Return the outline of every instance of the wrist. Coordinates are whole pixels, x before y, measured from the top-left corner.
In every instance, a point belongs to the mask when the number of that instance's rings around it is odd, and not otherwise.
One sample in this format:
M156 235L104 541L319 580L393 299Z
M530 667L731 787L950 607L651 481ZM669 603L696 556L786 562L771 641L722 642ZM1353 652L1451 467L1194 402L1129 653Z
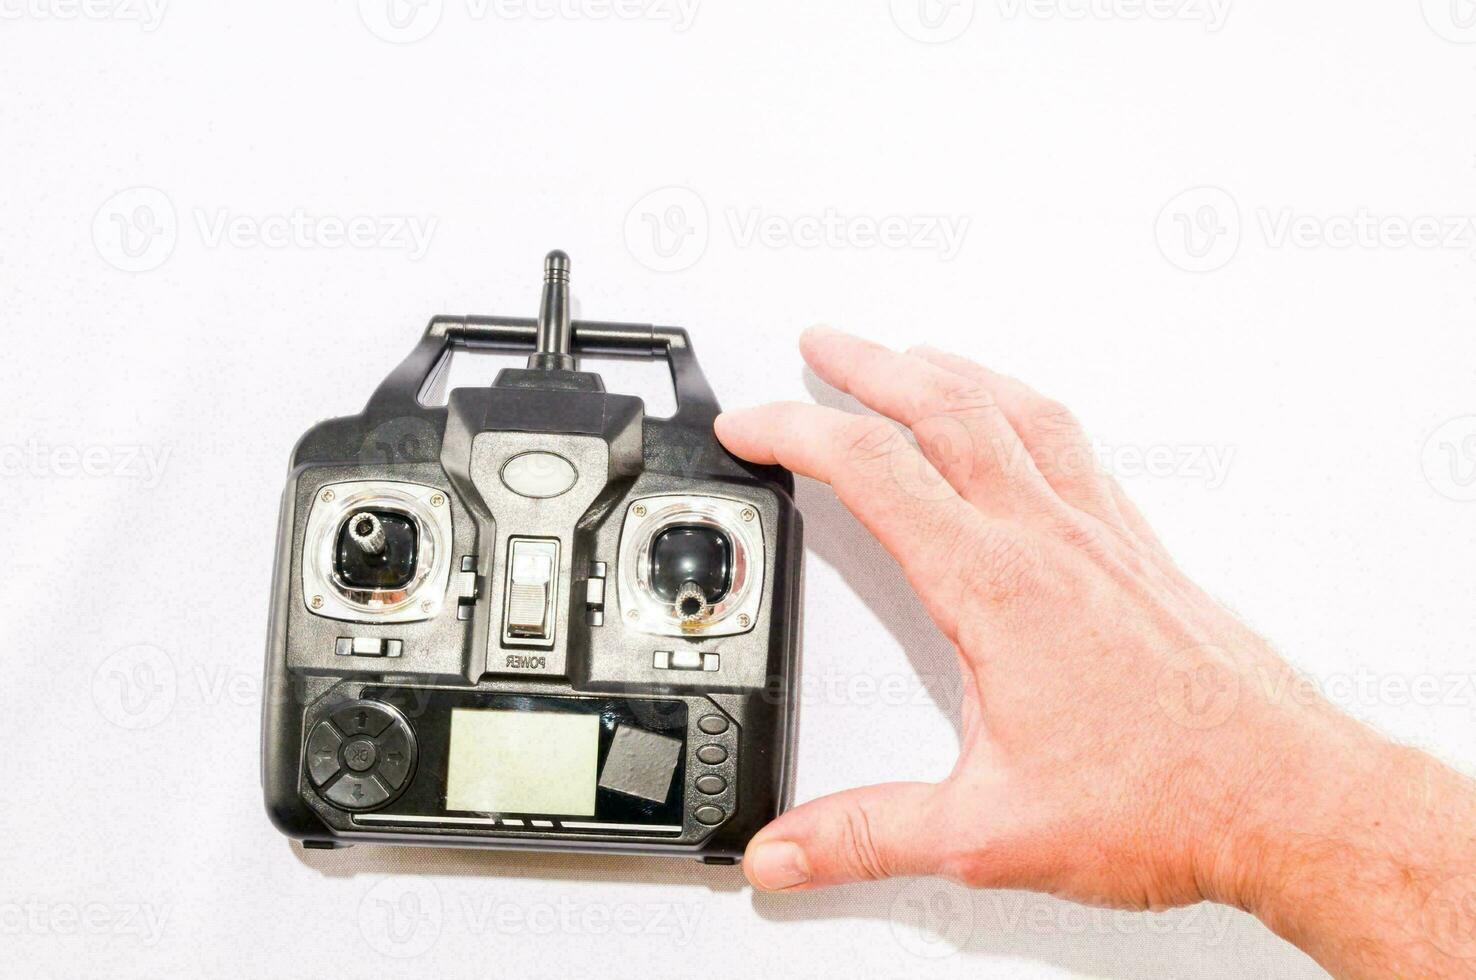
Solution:
M1331 712L1307 712L1304 717L1283 720L1268 736L1256 740L1259 762L1250 764L1218 815L1218 831L1207 836L1202 865L1209 898L1247 910L1283 935L1294 930L1320 874L1354 859L1351 852L1364 847L1361 829L1377 824L1377 788L1393 766L1398 749L1350 720Z
M1391 743L1321 702L1269 725L1256 740L1257 754L1267 759L1235 795L1232 806L1220 812L1221 832L1208 838L1203 861L1206 897L1245 909L1340 976L1443 975L1446 964L1476 965L1476 949L1441 941L1441 930L1476 930L1476 921L1466 919L1455 925L1430 920L1440 895L1465 881L1472 909L1476 907L1476 796L1469 781L1423 753Z

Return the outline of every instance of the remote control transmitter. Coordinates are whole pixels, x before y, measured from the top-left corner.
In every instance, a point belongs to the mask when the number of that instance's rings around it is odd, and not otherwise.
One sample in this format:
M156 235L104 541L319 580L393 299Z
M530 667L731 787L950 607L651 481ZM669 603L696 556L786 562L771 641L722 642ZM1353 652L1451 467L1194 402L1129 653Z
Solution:
M741 462L721 448L712 431L719 408L683 328L570 321L569 258L557 251L547 256L539 318L437 317L359 415L322 422L295 449L280 519L266 661L262 777L267 812L282 832L312 848L381 843L679 855L732 864L753 835L786 807L795 725L802 547L791 473ZM678 402L671 418L649 417L640 398L607 392L599 375L579 369L577 355L666 359ZM503 369L492 386L445 391L451 358L462 350L530 351L526 367Z

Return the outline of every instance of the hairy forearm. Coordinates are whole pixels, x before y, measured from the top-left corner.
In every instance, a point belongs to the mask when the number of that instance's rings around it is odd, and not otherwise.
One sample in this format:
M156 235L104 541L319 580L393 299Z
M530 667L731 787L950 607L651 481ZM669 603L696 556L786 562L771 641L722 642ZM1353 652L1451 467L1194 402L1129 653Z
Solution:
M1251 910L1276 932L1306 951L1334 975L1347 978L1462 977L1476 976L1476 784L1423 753L1393 745L1353 722L1321 715L1317 733L1303 745L1281 745L1281 763L1264 774L1265 784L1222 849L1226 898Z

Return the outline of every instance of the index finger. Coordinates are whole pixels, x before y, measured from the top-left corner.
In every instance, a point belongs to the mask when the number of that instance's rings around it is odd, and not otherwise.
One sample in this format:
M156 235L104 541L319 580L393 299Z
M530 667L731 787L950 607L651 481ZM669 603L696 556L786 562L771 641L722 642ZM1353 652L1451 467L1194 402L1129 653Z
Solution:
M916 591L927 601L940 625L952 636L957 604L938 591L960 587L960 576L948 574L970 556L986 518L964 501L900 431L881 418L848 414L833 408L790 402L725 413L716 422L717 437L733 453L754 463L777 464L830 485L841 501L897 560Z

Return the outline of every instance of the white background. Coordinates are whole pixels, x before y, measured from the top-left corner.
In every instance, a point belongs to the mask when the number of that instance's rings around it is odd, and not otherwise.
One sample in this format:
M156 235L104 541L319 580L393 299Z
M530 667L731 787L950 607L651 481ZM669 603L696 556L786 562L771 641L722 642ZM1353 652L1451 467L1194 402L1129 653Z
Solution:
M726 405L813 394L793 345L803 326L824 321L900 346L926 339L1020 376L1073 405L1186 568L1273 642L1335 701L1390 733L1475 771L1471 563L1476 491L1476 188L1476 12L1470 1L1209 0L896 0L636 2L617 17L603 0L434 0L387 18L387 0L244 3L0 0L0 414L6 787L0 809L0 957L20 976L716 976L1305 977L1320 971L1246 917L1210 907L1153 917L1104 915L1024 894L973 894L934 882L890 883L796 896L754 896L738 871L674 862L365 849L302 854L268 825L258 790L258 705L274 522L290 446L317 418L355 412L436 312L533 313L543 251L571 251L580 316L686 324ZM865 782L946 774L956 747L950 657L890 562L823 489L801 486L809 542L801 799ZM334 231L357 218L375 233L349 246ZM880 244L868 230L899 219L907 233ZM952 248L936 228L965 229Z

